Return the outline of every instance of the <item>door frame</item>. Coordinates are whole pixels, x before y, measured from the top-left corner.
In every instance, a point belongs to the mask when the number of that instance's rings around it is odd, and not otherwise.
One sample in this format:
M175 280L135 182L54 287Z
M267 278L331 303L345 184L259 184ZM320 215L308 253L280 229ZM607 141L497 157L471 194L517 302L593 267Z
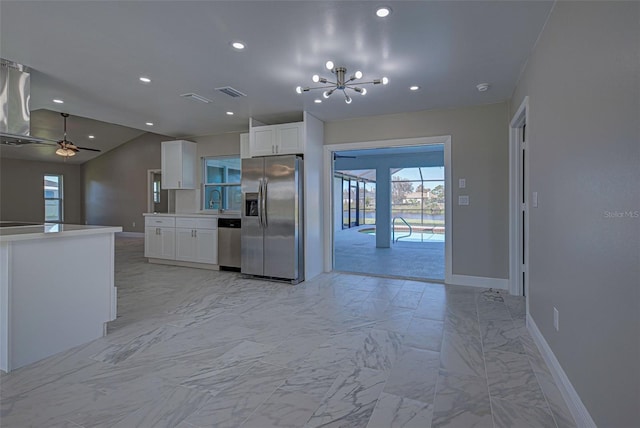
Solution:
M324 230L331 233L324 233L324 271L329 272L333 271L335 254L334 247L334 220L333 211L334 207L333 192L333 183L334 169L333 156L334 152L349 150L359 150L440 144L444 144L445 190L445 282L450 284L452 277L452 240L451 227L452 223L451 148L451 134L442 136L399 139L333 144L323 146L323 195L325 203L323 212L324 218Z
M530 152L527 135L530 135L531 128L529 118L529 97L525 96L511 121L509 127L509 219L509 294L522 296L524 291L525 296L529 296L529 249L530 239L529 229L530 207L528 195L529 191ZM524 172L523 177L521 163L522 151L525 151ZM526 123L525 143L521 144L523 132L523 127ZM524 208L525 218L523 225L521 213ZM522 240L522 235L523 229L525 238L524 246ZM524 251L524 264L520 262L523 258L522 251ZM524 191L521 181L521 176L524 180ZM527 196L523 205L523 193ZM529 300L527 297L527 314ZM524 273L524 290L523 287L523 271Z

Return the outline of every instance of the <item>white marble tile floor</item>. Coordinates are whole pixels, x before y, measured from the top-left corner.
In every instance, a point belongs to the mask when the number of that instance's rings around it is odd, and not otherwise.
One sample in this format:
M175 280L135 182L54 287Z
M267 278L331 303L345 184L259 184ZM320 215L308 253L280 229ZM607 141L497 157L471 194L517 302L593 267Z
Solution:
M174 427L178 428L227 427L339 427L358 428L417 427L538 427L561 428L576 426L548 370L524 325L524 299L495 291L422 282L336 273L325 274L296 286L245 278L235 273L148 264L143 256L143 239L118 237L116 241L116 273L119 313L105 337L0 376L0 425L4 428L44 427L77 428L100 427Z

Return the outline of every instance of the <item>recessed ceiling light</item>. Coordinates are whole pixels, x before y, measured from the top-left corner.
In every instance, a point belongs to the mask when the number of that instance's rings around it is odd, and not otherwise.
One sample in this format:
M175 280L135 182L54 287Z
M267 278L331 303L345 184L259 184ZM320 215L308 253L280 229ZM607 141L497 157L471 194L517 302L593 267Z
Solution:
M152 122L146 122L146 125L148 126L152 126L155 124Z
M490 84L486 83L481 83L476 86L478 91L480 92L484 92L488 90L490 88Z
M140 78L139 76L139 80L144 83L150 83L151 81L151 79L150 78L145 76L141 76Z
M64 102L63 100L59 99L53 99L53 102L59 104L63 104Z
M234 112L230 111L227 111L226 114L230 116L234 115Z
M246 46L243 42L237 41L233 41L235 42L231 42L231 46L235 49L240 51L245 49L246 47Z
M320 99L316 99L315 98L314 103L318 104L322 103L322 100Z
M413 85L412 87L411 85L409 89L412 91L416 91L420 89L420 87L416 85Z
M391 13L391 8L387 6L382 6L384 7L379 7L376 11L376 15L381 18L384 18L390 15Z
M93 135L88 135L89 140L90 139L94 139L96 137Z

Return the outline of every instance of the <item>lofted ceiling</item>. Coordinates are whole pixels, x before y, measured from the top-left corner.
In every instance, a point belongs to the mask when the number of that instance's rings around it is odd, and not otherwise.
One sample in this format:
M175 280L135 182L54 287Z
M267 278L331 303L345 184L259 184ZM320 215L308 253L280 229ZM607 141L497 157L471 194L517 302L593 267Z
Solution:
M304 1L18 1L2 0L0 7L0 57L31 67L31 109L55 111L179 138L247 130L249 116L270 124L298 116L303 109L326 121L366 116L491 103L508 99L552 7L553 1ZM311 75L331 76L323 66L328 59L352 72L362 70L365 80L387 76L390 84L369 86L367 96L354 95L350 106L339 93L317 105L313 99L321 98L321 91L296 94L294 87L312 85ZM248 96L234 99L214 89L229 85ZM392 13L388 18L377 18L374 10L381 4L391 5ZM192 91L213 101L208 105L179 96ZM244 51L235 51L229 44L238 39L246 44ZM488 82L491 90L479 92L475 85ZM151 83L141 84L139 76L149 76ZM54 104L53 98L63 99L65 104ZM421 86L419 91L409 91L411 85ZM90 145L102 148L97 140Z
M0 145L0 157L13 158L36 161L57 162L64 162L72 164L81 164L137 137L146 132L141 130L76 116L67 117L67 139L77 146L100 149L100 153L81 149L75 156L67 158L55 155L55 151L58 147L54 141L58 141L63 138L64 130L63 120L60 113L48 110L36 110L31 113L31 134L49 140L41 144L30 144L18 146ZM95 137L93 139L89 138L89 134Z

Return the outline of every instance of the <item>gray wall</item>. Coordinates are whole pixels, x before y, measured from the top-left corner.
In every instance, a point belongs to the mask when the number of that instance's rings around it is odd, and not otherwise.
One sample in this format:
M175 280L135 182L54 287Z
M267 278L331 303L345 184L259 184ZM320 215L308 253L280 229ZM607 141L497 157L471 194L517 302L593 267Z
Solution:
M530 211L530 309L531 315L598 426L605 427L631 427L640 424L640 219L634 216L640 209L640 134L639 129L640 47L639 2L558 2L519 83L511 104L513 114L525 96L529 95L530 189L539 193L539 207ZM559 311L559 332L552 327L554 305Z
M161 142L174 139L156 134L146 133L82 165L84 217L88 224L109 225L122 226L124 231L135 232L144 232L144 226L143 213L147 211L147 170L152 169L161 169Z
M508 103L501 103L474 107L444 110L434 110L363 118L325 123L325 144L334 144L420 137L451 135L452 198L455 203L459 194L470 195L470 205L462 208L452 203L452 248L453 252L452 269L454 274L494 278L508 278ZM460 193L457 184L459 178L466 178L466 188Z
M68 164L56 162L43 162L1 158L0 163L0 219L8 221L44 222L44 201L43 178L44 174L63 174L63 197L64 223L81 224L81 165Z

